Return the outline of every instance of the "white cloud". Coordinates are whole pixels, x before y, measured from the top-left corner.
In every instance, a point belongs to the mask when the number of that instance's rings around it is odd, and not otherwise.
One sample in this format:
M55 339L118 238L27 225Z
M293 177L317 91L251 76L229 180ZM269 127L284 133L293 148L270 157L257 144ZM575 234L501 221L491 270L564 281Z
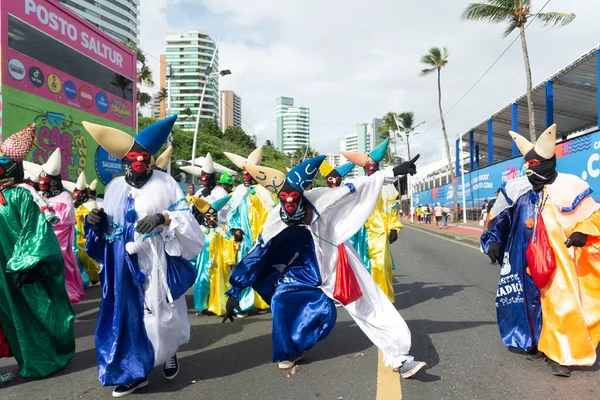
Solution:
M381 116L388 111L414 111L417 121L426 120L425 130L438 119L436 77L419 78L419 59L431 46L447 46L450 51L450 63L443 73L444 106L447 110L489 66L511 41L501 37L504 27L460 20L460 15L469 0L432 0L425 2L406 2L375 0L289 0L285 1L259 0L236 1L232 0L155 0L143 2L141 8L141 48L157 57L164 49L164 35L168 32L205 31L214 37L221 37L220 67L232 69L233 75L220 80L221 89L232 89L242 96L244 127L249 133L257 133L263 139L275 140L275 101L278 96L293 96L297 103L311 107L311 142L318 150L336 152L344 135L354 131L356 124ZM539 82L596 45L600 27L595 21L599 6L593 2L574 2L567 0L553 0L547 10L574 11L578 16L572 25L562 28L550 29L533 26L527 32L535 83ZM520 46L518 41L472 93L457 106L447 118L448 132L453 137L464 132L524 92L525 80ZM412 147L426 153L428 160L439 158L442 151L440 124L416 138ZM158 83L159 68L158 61L150 59ZM538 0L533 4L539 8L545 2Z

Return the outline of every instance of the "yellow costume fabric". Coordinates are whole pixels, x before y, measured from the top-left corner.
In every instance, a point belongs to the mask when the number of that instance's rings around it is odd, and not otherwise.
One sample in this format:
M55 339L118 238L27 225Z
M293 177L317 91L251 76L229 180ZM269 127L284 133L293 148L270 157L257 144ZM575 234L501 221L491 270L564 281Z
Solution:
M249 208L249 217L253 240L254 243L256 243L260 234L262 231L267 219L270 210L265 207L257 194L249 194L250 207ZM260 310L265 310L269 309L269 306L255 290L254 293L254 307Z
M89 257L85 250L86 239L84 235L84 222L85 218L90 211L90 210L83 205L82 205L77 208L75 213L76 217L76 241L78 249L77 256L82 263L90 279L90 281L94 283L99 281L99 273L100 267L96 261Z
M225 293L232 287L228 284L231 271L230 266L235 264L237 252L233 237L229 238L225 238L225 234L222 229L219 228L211 233L209 252L211 259L208 270L210 283L210 292L207 310L219 316L225 315L227 299Z
M371 260L371 274L374 280L390 300L393 303L395 299L392 278L393 264L388 239L391 230L401 231L402 226L395 209L385 212L393 205L394 199L384 199L381 194L378 202L365 226L368 232L368 240L369 256Z
M553 198L549 197L542 211L542 215L548 234L550 245L554 251L556 259L556 270L546 288L540 290L542 309L542 328L538 348L550 359L561 365L570 366L592 366L596 359L596 348L600 340L600 211L595 210L596 203L589 197L583 200L574 211L567 213L561 211L551 202ZM589 235L586 246L579 248L567 248L564 243L573 231ZM576 219L587 214L586 218L577 223Z

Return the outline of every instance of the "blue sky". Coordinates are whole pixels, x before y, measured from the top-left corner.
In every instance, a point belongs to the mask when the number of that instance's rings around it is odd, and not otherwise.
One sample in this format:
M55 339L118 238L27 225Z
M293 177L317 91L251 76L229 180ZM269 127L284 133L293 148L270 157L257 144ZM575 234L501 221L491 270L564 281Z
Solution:
M297 104L311 106L311 144L321 152L339 152L339 142L345 135L354 131L357 123L366 122L389 111L414 111L417 121L426 121L425 127L428 131L411 142L412 150L423 153L423 163L440 160L442 152L442 136L440 124L432 126L438 119L436 82L434 77L421 78L419 58L432 46L447 46L450 51L450 61L443 73L444 107L449 109L513 39L501 37L505 26L461 21L459 16L469 0L431 0L424 2L373 0L285 0L155 0L141 2L141 48L156 57L164 51L164 34L199 30L221 39L220 67L231 69L234 74L220 80L220 88L233 90L243 98L243 129L259 136L259 142L275 138L275 99L279 96L295 97ZM595 21L600 12L600 4L594 1L551 0L546 10L575 12L578 16L570 26L552 29L535 26L527 31L534 81L538 83L598 44L600 25ZM448 133L453 139L525 92L525 79L521 50L518 40L491 72L447 117ZM151 58L151 66L158 78L159 62ZM534 0L534 7L541 7L546 1Z

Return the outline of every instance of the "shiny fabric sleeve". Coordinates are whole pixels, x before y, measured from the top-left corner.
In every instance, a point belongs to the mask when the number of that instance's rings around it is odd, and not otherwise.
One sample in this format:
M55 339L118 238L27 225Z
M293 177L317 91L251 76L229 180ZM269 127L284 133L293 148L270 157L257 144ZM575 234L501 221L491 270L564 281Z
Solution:
M397 208L393 206L391 210L386 210L386 233L389 237L390 232L393 230L399 231L402 230L403 226L398 216L397 209Z
M256 245L237 265L230 277L230 281L229 282L232 287L227 293L228 296L232 296L239 300L242 298L242 290L253 285L256 281L262 269L264 269L266 265L266 258L268 250L268 247L263 247L260 245Z
M600 211L595 211L590 217L578 223L573 225L567 232L567 236L574 232L579 232L587 235L593 237L600 237Z
M45 268L45 273L52 275L58 274L64 268L62 252L56 236L47 222L44 215L33 200L31 194L24 190L15 187L16 198L18 205L17 216L21 226L15 246L11 258L7 261L6 270L12 272L27 270L43 263Z
M85 252L101 266L104 261L104 250L107 243L105 236L108 230L108 224L106 220L100 225L96 226L88 224L87 219L84 222L84 229L86 241L85 248Z
M512 219L513 208L507 208L489 222L488 229L487 231L483 232L480 241L482 248L486 254L491 243L495 242L500 244L501 248L505 248L509 236L512 223Z

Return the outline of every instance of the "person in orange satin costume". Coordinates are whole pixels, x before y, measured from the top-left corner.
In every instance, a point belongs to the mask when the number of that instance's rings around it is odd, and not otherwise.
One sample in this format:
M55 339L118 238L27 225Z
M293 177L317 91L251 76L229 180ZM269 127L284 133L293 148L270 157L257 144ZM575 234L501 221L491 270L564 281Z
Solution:
M522 264L538 289L542 318L537 348L551 363L553 375L569 377L571 366L592 366L596 360L596 350L600 337L600 207L591 196L593 192L587 183L575 175L557 173L555 152L556 134L556 124L542 134L535 145L517 133L509 132L524 157L527 181L521 178L507 183L491 211L490 232L481 242L492 261L499 260L505 269L511 269L506 240L510 226L502 228L493 220L526 196L531 204L531 215L526 217L513 215L508 225L524 221L531 235ZM494 231L500 240L494 240Z

